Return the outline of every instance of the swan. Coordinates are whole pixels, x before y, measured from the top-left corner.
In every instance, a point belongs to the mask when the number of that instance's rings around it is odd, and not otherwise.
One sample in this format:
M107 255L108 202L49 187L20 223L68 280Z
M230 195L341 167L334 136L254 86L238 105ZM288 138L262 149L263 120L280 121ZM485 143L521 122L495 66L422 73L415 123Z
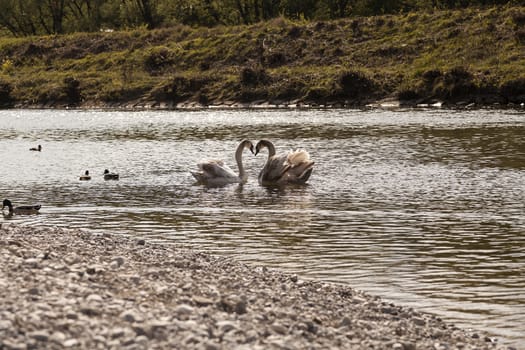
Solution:
M266 162L259 174L258 180L261 185L274 185L297 184L304 184L309 178L313 170L314 162L310 160L308 152L302 149L276 155L275 145L268 140L260 140L255 147L255 156L261 151L261 149L266 147L268 150L268 157Z
M14 207L9 199L4 199L3 201L2 212L6 206L7 207L8 207L10 215L15 214L33 214L38 213L41 207L41 205L26 205L22 206Z
M39 153L42 149L42 146L40 145L36 146L38 147L33 147L28 150L33 151L39 151Z
M253 155L254 151L252 142L248 140L242 140L238 146L235 153L235 159L237 163L239 173L238 175L227 165L221 160L208 160L198 164L199 171L191 172L196 179L198 183L213 186L219 186L234 183L245 183L247 180L247 175L245 172L242 162L242 154L245 149L249 149Z

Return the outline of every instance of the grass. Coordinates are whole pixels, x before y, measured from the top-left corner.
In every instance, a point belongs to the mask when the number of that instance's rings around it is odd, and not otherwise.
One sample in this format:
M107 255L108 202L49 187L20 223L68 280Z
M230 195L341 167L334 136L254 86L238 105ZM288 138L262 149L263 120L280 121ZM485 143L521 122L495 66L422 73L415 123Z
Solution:
M506 104L524 102L525 91L525 11L523 7L502 6L490 8L412 13L321 22L294 22L281 18L249 26L205 28L192 28L180 25L151 31L143 29L106 33L81 33L69 35L20 38L0 37L0 106L28 106L105 105L143 103L148 104L192 102L203 104L262 101L277 102L295 101L314 104L362 105L386 98L399 98L412 103L440 100L450 103Z

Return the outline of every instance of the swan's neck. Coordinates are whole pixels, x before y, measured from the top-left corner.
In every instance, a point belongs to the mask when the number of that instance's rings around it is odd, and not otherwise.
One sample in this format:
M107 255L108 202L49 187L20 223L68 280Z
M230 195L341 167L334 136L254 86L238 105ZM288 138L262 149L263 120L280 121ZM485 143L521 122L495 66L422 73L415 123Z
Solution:
M235 157L237 164L239 172L239 178L243 181L247 180L246 179L246 176L242 161L242 155L244 148L244 143L241 143L237 148L235 155Z
M268 158L273 157L276 153L275 147L272 142L271 142L267 140L262 140L261 142L263 146L267 147L269 153L268 154Z

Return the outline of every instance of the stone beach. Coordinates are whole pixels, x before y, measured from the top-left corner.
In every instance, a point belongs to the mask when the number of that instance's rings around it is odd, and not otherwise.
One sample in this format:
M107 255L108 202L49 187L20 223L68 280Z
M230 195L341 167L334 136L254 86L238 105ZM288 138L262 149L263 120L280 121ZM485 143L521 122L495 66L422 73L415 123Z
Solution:
M463 330L446 323L435 316L409 308L384 302L379 298L344 285L308 280L261 266L246 265L226 257L214 256L186 249L177 245L152 243L143 239L107 234L94 234L79 230L30 227L3 222L0 231L0 349L320 349L394 349L398 350L433 349L437 350L460 349L515 349L501 344L481 332Z

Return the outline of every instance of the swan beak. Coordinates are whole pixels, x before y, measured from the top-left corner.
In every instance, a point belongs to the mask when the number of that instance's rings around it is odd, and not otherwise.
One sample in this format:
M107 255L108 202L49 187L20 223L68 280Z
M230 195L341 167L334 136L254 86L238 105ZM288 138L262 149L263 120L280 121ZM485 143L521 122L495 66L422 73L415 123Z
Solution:
M254 152L254 148L252 144L250 147L250 150L252 154L257 154L255 153Z

